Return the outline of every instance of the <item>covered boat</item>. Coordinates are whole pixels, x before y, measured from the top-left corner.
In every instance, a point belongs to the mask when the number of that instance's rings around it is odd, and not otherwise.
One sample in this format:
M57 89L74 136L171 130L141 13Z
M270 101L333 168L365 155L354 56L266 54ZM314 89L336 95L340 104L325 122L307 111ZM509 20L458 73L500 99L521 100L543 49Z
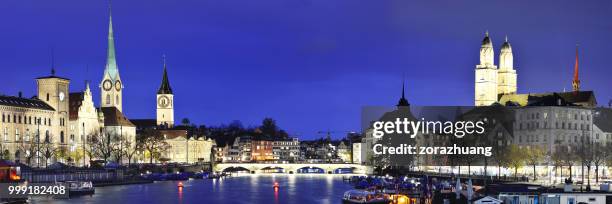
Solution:
M344 204L387 204L391 202L392 200L386 195L382 193L378 193L374 191L354 190L350 190L346 192L345 192L342 199L343 203Z

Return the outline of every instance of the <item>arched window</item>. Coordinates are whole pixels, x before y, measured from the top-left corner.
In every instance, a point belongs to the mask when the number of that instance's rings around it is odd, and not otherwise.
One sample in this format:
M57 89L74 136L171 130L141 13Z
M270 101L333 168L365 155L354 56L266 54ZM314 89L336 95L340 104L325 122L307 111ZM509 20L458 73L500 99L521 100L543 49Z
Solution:
M46 142L50 142L49 139L49 131L47 130L45 134L44 142L45 141Z
M111 99L109 94L107 94L106 97L106 104L110 104L110 99Z
M60 133L60 143L64 143L64 133L62 130Z

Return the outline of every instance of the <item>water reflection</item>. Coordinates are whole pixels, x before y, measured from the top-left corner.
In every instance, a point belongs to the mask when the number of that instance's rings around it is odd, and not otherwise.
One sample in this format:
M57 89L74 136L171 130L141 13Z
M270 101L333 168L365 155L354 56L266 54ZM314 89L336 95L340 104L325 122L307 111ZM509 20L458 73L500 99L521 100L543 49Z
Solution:
M96 188L96 195L67 200L60 200L49 198L37 198L31 203L91 203L95 204L144 203L242 203L316 203L340 203L342 195L345 191L351 189L351 185L343 181L341 175L329 175L323 174L317 175L280 174L276 175L244 175L223 179L210 179L183 181L184 187L180 189L176 187L178 182L167 181L150 184L121 186L103 187ZM279 191L274 191L273 187L274 181L279 183Z

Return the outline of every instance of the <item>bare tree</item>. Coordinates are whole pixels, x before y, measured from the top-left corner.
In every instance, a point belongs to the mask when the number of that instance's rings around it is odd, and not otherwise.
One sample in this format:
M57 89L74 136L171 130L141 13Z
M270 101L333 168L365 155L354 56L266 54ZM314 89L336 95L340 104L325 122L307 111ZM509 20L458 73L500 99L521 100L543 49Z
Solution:
M532 146L525 152L526 154L526 160L527 164L532 166L533 168L533 180L535 181L537 178L536 167L539 163L543 161L545 154L545 150L538 146Z
M573 177L573 173L572 168L576 161L577 161L577 156L573 153L575 152L575 148L571 148L568 146L562 145L557 147L558 149L564 165L569 167L569 178L571 181Z
M600 143L596 143L593 147L593 152L592 163L595 167L595 171L596 183L599 183L599 167L603 165L604 165L606 159L609 155L608 156L608 151L604 145Z
M31 166L31 162L35 155L36 155L37 149L35 144L26 142L22 140L19 144L18 148L20 152L23 156L25 158L26 162L27 165Z
M139 150L139 146L136 144L134 144L126 138L123 138L122 140L123 146L122 144L123 148L120 150L121 158L123 158L124 157L128 159L128 166L132 164L131 163L134 157L138 151Z
M153 163L153 159L155 158L159 158L160 157L162 152L166 151L169 147L163 136L159 131L155 130L145 130L139 137L138 139L139 145L144 151L148 152L149 156L150 163Z
M557 175L557 172L560 168L560 177L563 177L563 166L564 162L563 158L564 156L564 152L558 148L552 153L551 158L552 163L555 170L555 175Z
M52 141L53 141L49 135L49 139L44 141L39 144L40 148L39 151L40 155L44 158L44 166L47 167L48 165L48 160L54 158L57 149L56 145L51 142Z
M119 138L118 136L114 135L110 135L104 134L98 135L96 134L89 138L91 140L88 142L91 147L91 153L93 157L99 158L107 162L108 162L111 157L118 151L119 147L118 148L119 144L120 143L116 142Z

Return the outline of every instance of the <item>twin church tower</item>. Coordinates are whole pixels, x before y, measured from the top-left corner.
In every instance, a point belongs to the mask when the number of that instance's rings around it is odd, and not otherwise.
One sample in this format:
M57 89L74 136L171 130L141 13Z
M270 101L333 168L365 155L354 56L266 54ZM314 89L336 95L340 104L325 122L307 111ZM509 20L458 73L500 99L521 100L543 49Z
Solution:
M509 94L515 94L517 91L517 75L513 65L513 56L512 49L507 37L501 48L499 59L499 68L494 63L494 50L491 39L488 32L486 32L480 48L480 64L476 66L475 77L475 106L485 106L490 105L498 101L500 95Z
M122 92L124 87L117 67L116 59L114 37L112 19L112 12L109 17L108 45L106 65L103 76L103 78L99 86L101 91L101 107L114 107L123 113L122 104L123 100L122 96L123 96ZM168 127L172 127L174 124L174 99L172 90L168 79L165 58L164 56L162 83L157 93L157 118L156 116L157 125L162 125Z

